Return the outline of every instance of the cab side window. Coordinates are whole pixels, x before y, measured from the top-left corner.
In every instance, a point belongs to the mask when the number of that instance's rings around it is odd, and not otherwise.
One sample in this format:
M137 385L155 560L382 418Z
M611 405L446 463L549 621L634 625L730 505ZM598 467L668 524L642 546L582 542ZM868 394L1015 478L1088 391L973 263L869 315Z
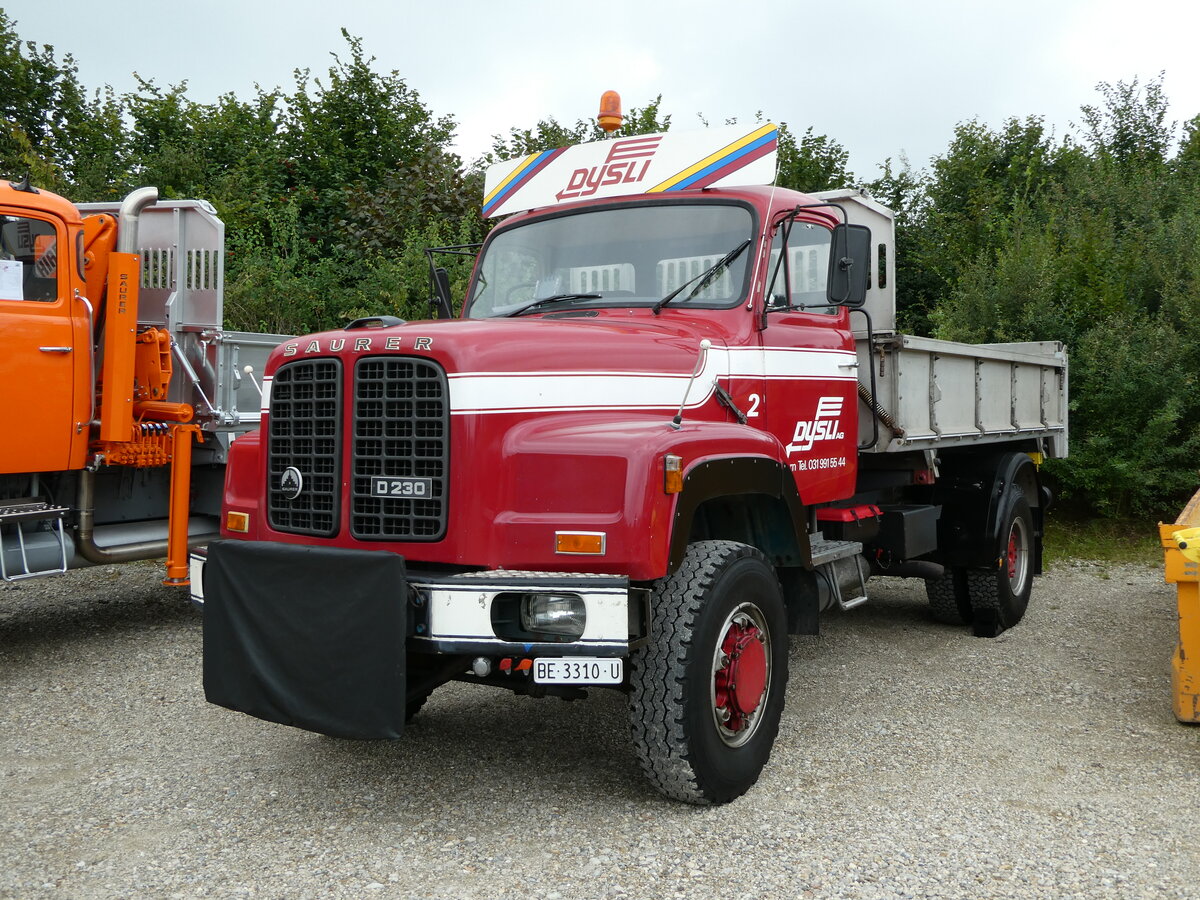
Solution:
M58 298L57 281L57 236L54 226L50 222L18 216L0 215L0 300L53 301Z
M837 314L839 309L828 305L826 286L828 274L831 234L828 229L818 225L798 221L793 223L788 235L786 260L781 265L785 228L782 224L776 231L772 247L769 272L772 282L768 297L768 309L806 309L812 313Z

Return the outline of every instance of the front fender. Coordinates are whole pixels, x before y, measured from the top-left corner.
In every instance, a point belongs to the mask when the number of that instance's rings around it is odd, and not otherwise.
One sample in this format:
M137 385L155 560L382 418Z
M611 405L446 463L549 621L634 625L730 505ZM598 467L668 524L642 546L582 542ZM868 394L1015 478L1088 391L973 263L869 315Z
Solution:
M265 508L260 510L259 500L262 489L261 429L256 429L235 438L229 447L222 504L221 533L223 537L242 539L259 539L259 530L264 524ZM249 534L235 534L228 532L227 525L230 511L245 513L249 515Z
M796 488L794 479L786 465L771 457L743 454L712 457L699 461L687 471L682 492L676 505L673 522L669 567L672 572L681 564L693 532L697 511L706 504L722 500L732 501L739 517L744 516L748 521L725 523L727 531L710 533L712 537L721 536L753 544L763 550L776 565L810 567L811 551L803 505ZM751 497L771 498L766 505L751 503Z
M503 441L502 468L509 472L494 525L498 549L504 548L505 566L539 568L554 564L601 573L623 574L638 582L663 577L681 561L696 508L709 499L725 495L761 494L784 500L799 522L803 520L792 477L778 460L778 442L771 436L740 424L692 420L676 428L659 416L609 418L575 414L531 419L509 429ZM603 531L607 539L604 557L587 558L555 556L552 541L555 530ZM667 454L681 456L685 487L681 494L666 494L664 463Z

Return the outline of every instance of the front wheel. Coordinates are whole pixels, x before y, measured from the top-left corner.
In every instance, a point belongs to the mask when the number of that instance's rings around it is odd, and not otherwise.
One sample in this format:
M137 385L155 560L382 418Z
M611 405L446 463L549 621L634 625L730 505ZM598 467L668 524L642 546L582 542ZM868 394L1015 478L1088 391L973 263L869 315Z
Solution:
M746 792L757 780L768 759L779 727L787 679L787 632L782 591L773 568L756 548L730 541L700 541L689 546L679 570L655 584L652 629L649 643L634 654L631 663L631 716L633 744L644 772L658 790L669 797L697 804L725 804Z

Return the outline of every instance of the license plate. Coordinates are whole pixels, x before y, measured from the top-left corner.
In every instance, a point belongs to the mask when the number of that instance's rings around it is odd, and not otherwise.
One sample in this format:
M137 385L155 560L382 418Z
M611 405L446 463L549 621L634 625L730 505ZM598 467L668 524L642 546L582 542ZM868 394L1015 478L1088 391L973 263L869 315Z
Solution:
M372 497L427 498L432 496L432 478L401 477L375 477L372 481Z
M535 683L550 684L620 684L623 679L623 658L567 657L565 658L540 658L534 660L533 676Z

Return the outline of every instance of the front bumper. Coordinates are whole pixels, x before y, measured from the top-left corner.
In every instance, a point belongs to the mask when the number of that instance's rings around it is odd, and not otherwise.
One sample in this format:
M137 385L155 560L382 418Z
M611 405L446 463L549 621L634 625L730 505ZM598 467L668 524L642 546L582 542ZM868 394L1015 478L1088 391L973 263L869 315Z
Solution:
M415 611L414 632L408 643L413 652L494 656L522 655L527 656L553 655L626 656L632 640L644 633L639 602L632 603L628 580L621 576L491 570L434 579L409 578L410 601ZM584 633L575 640L540 640L513 623L510 612L516 599L526 594L549 591L572 594L582 599L586 614Z
M408 571L404 586L396 585L395 596L407 603L405 643L410 652L424 654L502 656L573 656L624 657L648 634L649 598L647 591L632 587L624 576L503 570L499 569L433 577ZM583 602L586 615L584 633L574 640L542 640L514 625L511 610L515 598L530 592L552 592L576 594ZM346 591L354 585L352 564L338 562L339 554L369 552L306 548L316 567L336 566ZM193 601L202 607L205 602L208 555L204 547L191 553L191 588ZM277 584L247 584L244 589L264 599L255 603L268 604ZM273 547L288 546L264 542L228 542L261 548L257 555L271 555ZM336 610L345 591L337 591L324 602ZM307 576L300 571L298 581L303 584ZM289 627L301 627L303 623L292 622ZM235 580L243 577L234 571Z

